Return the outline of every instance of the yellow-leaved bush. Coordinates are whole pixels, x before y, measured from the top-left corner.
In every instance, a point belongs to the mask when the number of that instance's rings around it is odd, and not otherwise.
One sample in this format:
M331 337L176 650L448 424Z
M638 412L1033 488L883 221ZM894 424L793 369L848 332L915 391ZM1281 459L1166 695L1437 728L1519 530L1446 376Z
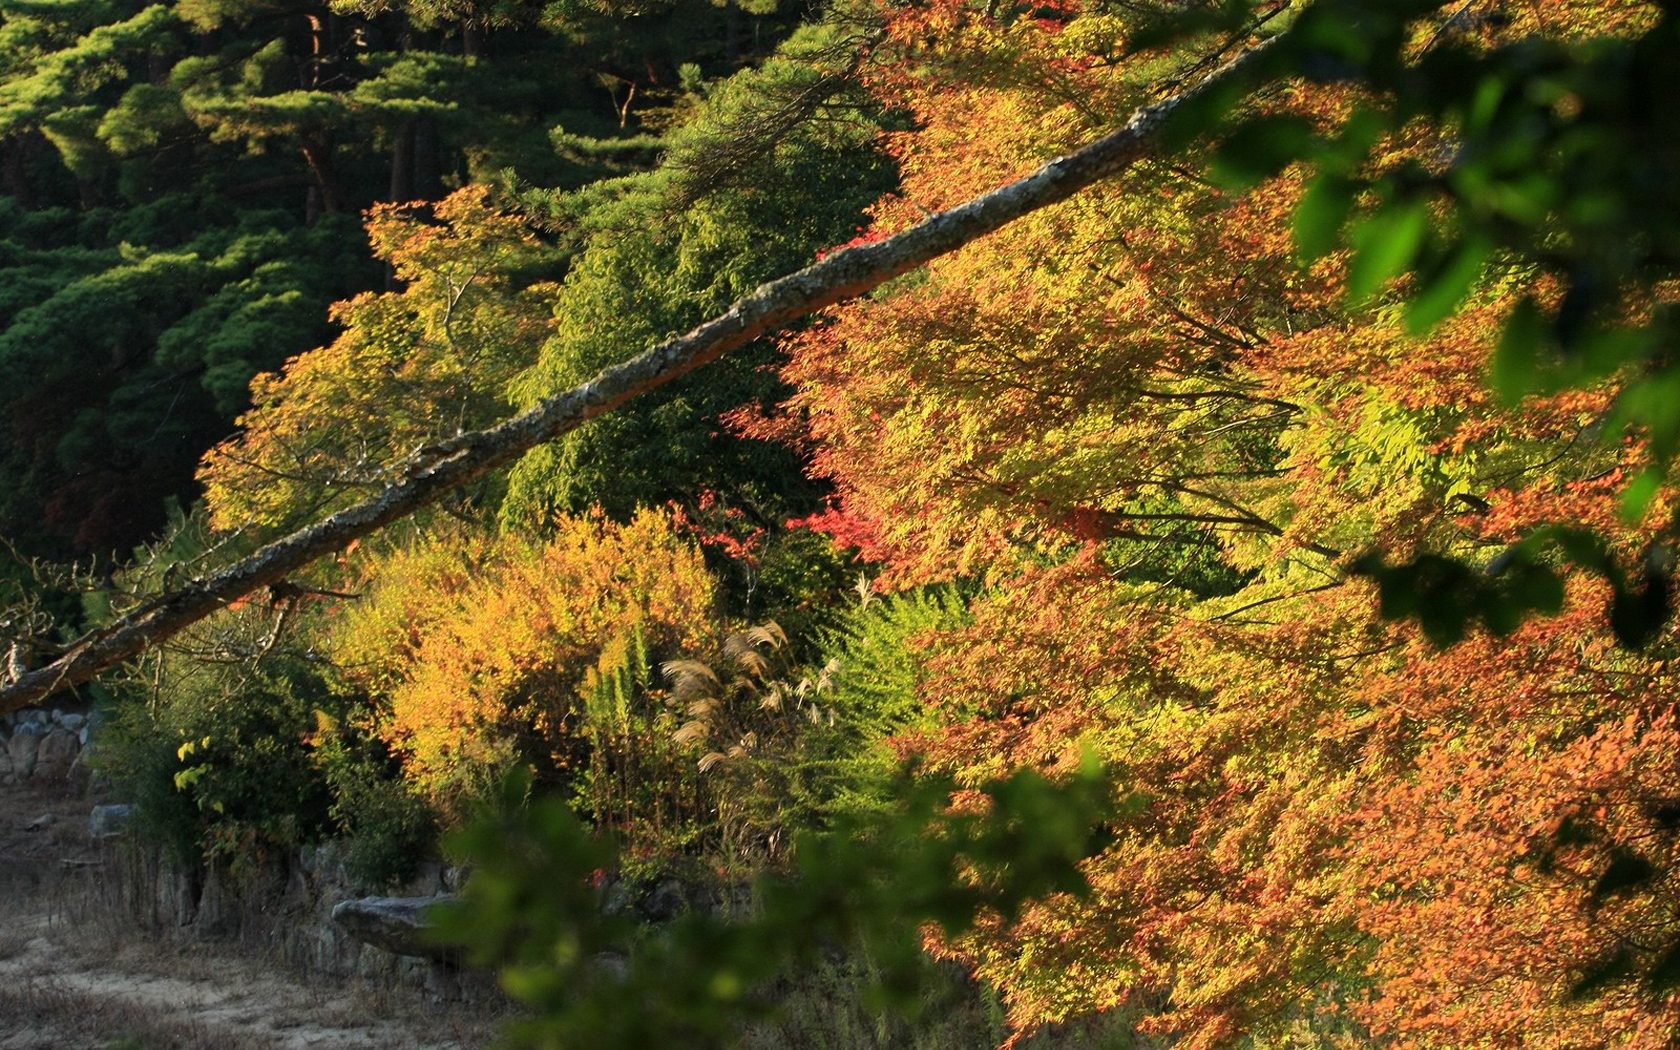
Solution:
M625 763L659 764L637 779L662 796L683 792L669 777L682 760L658 742L667 737L664 695L651 687L648 670L659 657L707 650L717 632L716 587L698 550L679 536L665 513L646 509L622 525L597 514L559 518L544 535L452 536L430 538L380 559L372 584L332 633L333 658L353 685L379 699L385 708L383 735L403 756L410 781L444 813L458 812L515 764L529 764L544 779L569 786L594 810L604 803L589 795L625 781ZM604 713L600 701L606 683L631 682L633 698ZM666 798L656 809L690 811L694 800ZM631 817L615 802L612 817Z
M252 408L239 418L240 431L207 453L198 469L215 528L226 530L250 526L279 530L298 526L386 484L418 446L487 424L510 411L504 390L511 377L530 365L549 329L552 287L523 276L542 261L546 250L526 222L498 205L487 187L474 185L430 205L378 204L368 212L367 230L375 257L389 264L401 290L362 294L333 307L329 318L343 330L334 342L290 359L279 373L258 375L251 385Z

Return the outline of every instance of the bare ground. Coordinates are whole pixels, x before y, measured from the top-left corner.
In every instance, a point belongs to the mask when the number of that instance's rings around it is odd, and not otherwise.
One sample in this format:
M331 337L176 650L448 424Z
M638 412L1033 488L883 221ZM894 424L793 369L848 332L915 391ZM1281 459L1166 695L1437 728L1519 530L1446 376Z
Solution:
M435 1005L417 990L380 988L357 980L335 981L305 977L221 943L158 941L136 927L127 927L98 906L99 854L87 837L88 803L51 789L27 785L0 790L0 1050L292 1050L340 1048L452 1050L489 1043L494 1019L483 1010Z

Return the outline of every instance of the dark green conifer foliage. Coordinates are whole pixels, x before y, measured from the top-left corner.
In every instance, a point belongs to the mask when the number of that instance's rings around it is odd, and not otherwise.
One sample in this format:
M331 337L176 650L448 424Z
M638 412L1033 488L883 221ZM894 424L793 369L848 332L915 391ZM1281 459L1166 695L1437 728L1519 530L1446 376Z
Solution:
M311 266L310 260L346 250L357 241L354 224L344 217L308 227L283 215L256 213L187 238L175 227L183 215L204 217L190 202L165 197L154 206L127 211L24 213L13 200L0 202L0 222L16 234L0 243L0 262L8 276L0 305L0 382L11 394L2 406L9 439L0 445L0 530L19 542L56 553L122 548L163 524L163 494L187 490L197 450L219 437L245 402L250 378L326 336L323 305L347 290L343 273Z
M0 406L0 528L33 552L58 556L127 550L162 524L164 497L192 498L192 466L246 405L249 378L328 338L326 306L383 282L358 226L359 212L377 201L434 199L471 180L568 190L653 163L694 82L726 74L769 49L792 22L757 5L719 6L700 0L637 6L465 0L177 0L0 0L0 372L9 388Z

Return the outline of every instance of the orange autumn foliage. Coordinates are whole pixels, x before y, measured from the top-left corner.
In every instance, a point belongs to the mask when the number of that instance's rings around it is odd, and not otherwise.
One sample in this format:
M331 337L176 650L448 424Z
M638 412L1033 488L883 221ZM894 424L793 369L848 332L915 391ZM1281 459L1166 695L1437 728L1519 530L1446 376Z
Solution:
M1092 896L1050 900L940 948L1000 990L1017 1031L1108 1010L1193 1048L1233 1045L1244 1039L1385 1039L1402 1046L1587 1045L1667 1046L1680 1022L1680 797L1672 629L1640 656L1617 649L1604 623L1605 588L1572 576L1565 611L1500 638L1480 634L1446 653L1379 617L1373 589L1347 575L1350 560L1368 547L1486 559L1501 541L1544 522L1591 525L1630 557L1672 508L1665 495L1634 525L1618 514L1619 478L1644 460L1639 443L1595 440L1615 391L1609 386L1503 406L1486 389L1483 371L1503 319L1531 278L1520 269L1496 272L1461 314L1417 339L1389 306L1344 304L1338 259L1301 270L1289 229L1301 182L1292 170L1240 196L1217 189L1192 162L1148 165L941 260L791 341L785 417L747 424L765 433L792 431L837 492L833 509L812 522L875 560L888 587L967 577L985 583L971 626L921 640L928 676L917 692L939 725L897 739L899 751L969 787L1022 766L1066 771L1093 745L1142 801L1116 818L1114 845L1087 863ZM1119 16L1062 5L1054 18L1000 20L951 2L906 11L893 32L908 58L877 78L877 90L917 120L891 143L904 168L903 191L877 205L877 229L891 230L1087 136L1160 73L1160 55L1117 63L1098 53L1127 27ZM1574 33L1636 27L1616 5L1552 2L1528 5L1518 24ZM1266 103L1314 116L1346 105L1337 88L1298 89Z

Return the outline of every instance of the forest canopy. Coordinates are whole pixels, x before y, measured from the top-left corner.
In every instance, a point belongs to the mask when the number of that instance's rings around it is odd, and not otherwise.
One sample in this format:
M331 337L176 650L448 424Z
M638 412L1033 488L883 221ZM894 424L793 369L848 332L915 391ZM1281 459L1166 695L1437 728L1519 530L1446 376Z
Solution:
M698 4L0 2L0 206L6 213L0 528L12 553L0 578L12 692L155 615L114 674L78 688L109 713L108 773L142 802L152 833L192 864L342 837L369 886L395 882L448 831L478 872L456 931L536 1011L516 1036L533 1045L725 1045L821 943L866 940L885 1000L910 1013L939 959L1001 1004L994 1040L1162 1037L1193 1045L1669 1045L1680 1019L1680 730L1674 705L1675 323L1680 12L1666 2L1177 2ZM600 913L601 875L759 886L756 918L693 916L654 936ZM305 555L261 578L259 560L282 547Z

